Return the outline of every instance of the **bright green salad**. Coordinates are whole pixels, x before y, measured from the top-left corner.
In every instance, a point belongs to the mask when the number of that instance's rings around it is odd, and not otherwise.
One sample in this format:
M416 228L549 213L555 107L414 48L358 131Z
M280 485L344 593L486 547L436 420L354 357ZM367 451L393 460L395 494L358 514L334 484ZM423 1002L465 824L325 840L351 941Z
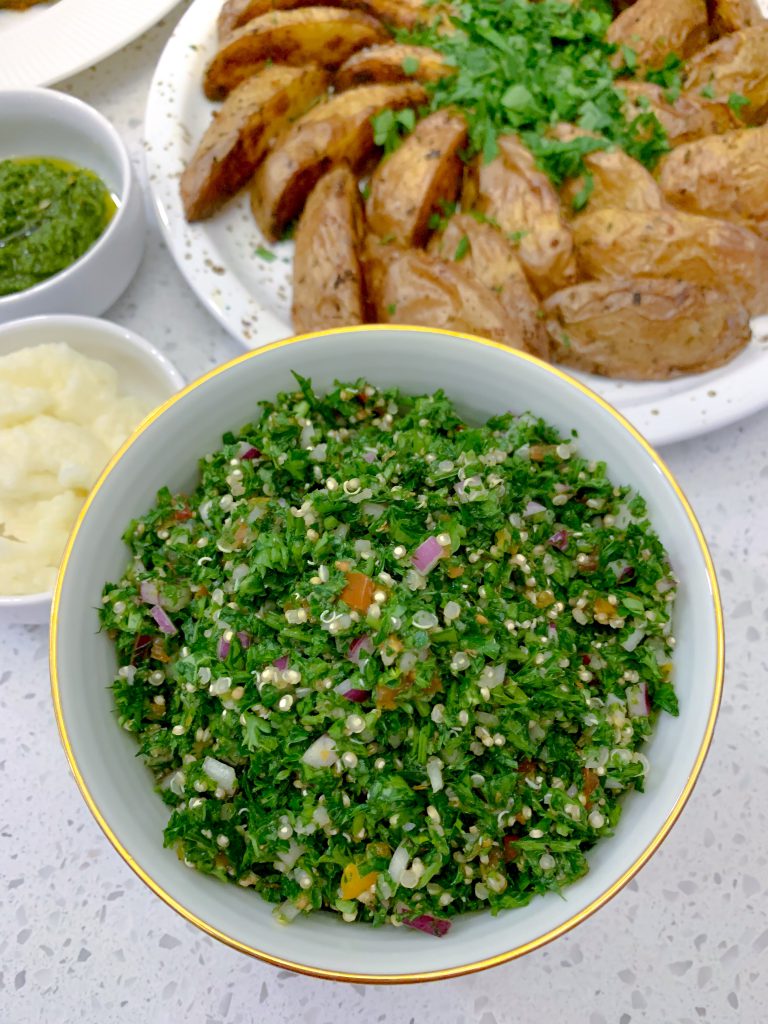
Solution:
M316 909L335 911L347 921L405 925L442 936L457 913L522 907L536 894L561 890L588 870L587 851L616 827L625 791L642 789L649 764L641 749L660 711L678 714L671 677L674 576L641 498L608 478L605 465L580 458L575 442L529 414L493 416L482 428L466 424L443 393L413 397L356 380L321 397L298 375L298 389L263 405L259 417L201 460L199 486L189 495L160 490L155 506L124 533L133 555L122 579L105 587L100 621L115 641L120 667L112 687L120 725L133 734L171 812L164 839L189 866L258 891L283 922Z

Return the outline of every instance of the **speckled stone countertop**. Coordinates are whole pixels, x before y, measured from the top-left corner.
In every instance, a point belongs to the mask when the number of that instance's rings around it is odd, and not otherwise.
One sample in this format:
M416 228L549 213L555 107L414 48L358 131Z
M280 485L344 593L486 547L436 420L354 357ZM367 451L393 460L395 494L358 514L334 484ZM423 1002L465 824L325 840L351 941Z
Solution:
M47 630L37 627L0 628L0 901L0 1023L5 1024L125 1024L139 1020L160 1024L265 1024L287 1021L297 1024L545 1024L551 1020L579 1024L763 1024L768 1018L768 763L763 753L768 726L768 412L732 428L665 450L665 455L692 502L711 545L723 589L728 635L728 660L724 700L712 749L696 790L675 829L649 864L613 901L569 935L522 959L489 972L448 982L388 988L333 984L279 971L215 943L166 907L133 875L104 838L72 782L58 738L49 694ZM189 379L240 351L209 317L186 286L153 227L142 269L126 294L108 315L157 343ZM184 4L148 34L116 56L61 86L107 113L127 141L138 168L141 164L143 110L152 69Z

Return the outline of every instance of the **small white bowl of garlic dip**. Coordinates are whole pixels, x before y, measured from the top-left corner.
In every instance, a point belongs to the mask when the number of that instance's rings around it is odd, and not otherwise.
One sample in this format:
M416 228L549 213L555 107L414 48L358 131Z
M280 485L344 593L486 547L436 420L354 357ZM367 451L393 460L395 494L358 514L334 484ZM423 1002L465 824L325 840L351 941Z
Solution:
M148 413L182 387L185 381L165 356L138 335L106 320L80 316L51 315L19 320L0 326L0 622L38 624L47 622L58 565L81 505L106 463Z

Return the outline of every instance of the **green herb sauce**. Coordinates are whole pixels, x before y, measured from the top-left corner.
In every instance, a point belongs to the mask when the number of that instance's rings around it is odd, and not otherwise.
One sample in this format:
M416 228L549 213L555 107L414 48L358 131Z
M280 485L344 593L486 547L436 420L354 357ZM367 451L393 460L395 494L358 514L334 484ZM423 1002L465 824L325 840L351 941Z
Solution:
M171 812L164 839L191 866L254 890L276 904L280 920L321 908L376 925L409 923L441 935L456 913L521 907L538 894L561 890L588 870L587 851L616 827L626 790L642 790L648 763L641 750L660 711L678 714L672 682L671 612L677 588L664 549L648 521L643 499L609 480L605 465L580 458L575 443L531 415L493 417L482 428L464 424L443 393L413 398L356 381L321 398L299 377L300 390L264 404L262 414L200 461L200 483L191 495L160 491L156 505L124 533L133 556L122 579L105 587L100 619L116 644L120 668L112 686L120 725L133 734ZM413 567L425 542L439 549L432 566Z
M114 214L116 206L104 184L93 172L61 161L47 158L22 158L0 160L0 297L28 289L67 268L84 254L102 233Z

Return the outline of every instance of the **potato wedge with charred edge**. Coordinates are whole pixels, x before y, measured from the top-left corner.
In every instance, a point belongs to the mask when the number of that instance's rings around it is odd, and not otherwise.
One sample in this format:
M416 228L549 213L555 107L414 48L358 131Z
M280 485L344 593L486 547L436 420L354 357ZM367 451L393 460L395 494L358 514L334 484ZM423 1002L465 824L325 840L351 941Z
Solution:
M372 232L382 238L388 237L404 247L425 245L430 231L428 221L440 201L452 203L460 188L463 166L458 154L467 143L467 128L464 116L442 108L419 122L398 149L380 163L371 176L369 197L366 204L366 218Z
M233 90L213 119L182 176L180 185L186 220L193 221L207 218L248 181L277 135L306 110L328 88L329 74L317 66L296 68L285 65L273 65L265 68Z
M727 100L731 94L743 95L750 102L740 110L740 118L748 124L761 124L768 114L768 21L760 25L734 32L719 39L694 55L687 65L684 86L687 91L698 91L711 85L717 98Z
M555 293L544 302L555 361L587 372L635 380L664 380L684 374L714 369L734 357L749 341L751 335L747 311L719 292L683 281L654 278L586 282Z
M475 209L492 219L501 229L519 239L518 257L538 295L545 295L576 280L577 273L570 230L562 218L559 198L546 174L537 168L532 155L514 135L498 137L498 156L486 164L481 156L474 160L466 177L462 203L466 209Z
M634 4L621 13L609 26L606 36L609 42L619 46L625 45L636 52L639 65L652 68L661 67L670 51L685 59L707 44L709 37L709 27L705 0L637 0ZM621 67L624 59L620 48L615 57L616 65Z
M768 238L768 125L760 127L743 129L701 139L678 147L662 159L658 168L659 183L668 200L677 207L691 213L715 216L741 223Z
M332 96L317 105L301 118L279 139L256 173L251 190L251 205L256 220L266 238L276 239L300 211L307 196L321 175L335 165L345 160L356 172L375 150L371 118L386 108L398 109L423 103L427 97L423 89L417 82L397 85L380 85L364 86Z
M347 165L340 165L321 178L309 196L296 228L293 270L293 296L292 313L294 330L302 332L364 323L366 319L362 270L360 259L364 231L361 198L356 179Z
M342 91L354 86L372 83L389 83L413 80L421 82L432 82L456 72L455 68L447 66L442 55L428 47L404 44L390 43L370 47L356 52L341 65L334 77L333 84L336 91ZM407 61L416 67L412 73L406 73Z
M313 63L332 69L340 65L355 51L386 39L387 33L382 24L363 12L334 9L330 7L316 6L267 14L253 19L228 37L207 68L204 81L205 95L212 100L222 99L241 82L269 63L279 63L300 66Z
M512 245L496 227L467 213L457 213L449 219L443 231L432 236L426 251L448 262L453 261L468 269L484 285L496 294L507 312L515 330L504 339L506 344L529 352L545 360L549 358L549 339L543 321L538 301L529 283Z
M682 92L674 102L669 102L665 96L665 89L653 83L618 79L615 83L626 93L627 99L625 115L629 121L647 111L641 104L647 101L647 110L655 115L666 132L670 145L674 147L683 142L737 128L739 124L726 102L711 101L697 92Z
M412 28L420 22L428 22L434 15L434 8L424 6L422 0L329 0L325 6L361 10L383 22L399 27ZM218 38L223 39L255 18L276 11L291 10L312 5L310 0L227 0L221 10L218 20Z
M455 262L444 261L421 250L400 248L369 237L366 245L364 259L366 281L369 297L373 304L377 322L413 324L471 333L503 342L515 335L515 328L497 295L485 286L467 269Z
M759 24L765 20L757 0L708 0L711 31L714 38L715 38Z
M752 316L768 312L768 242L746 228L723 220L693 215L672 209L651 213L604 209L585 213L574 219L572 226L579 264L586 274L595 278L662 277L684 280L723 292L747 308Z

